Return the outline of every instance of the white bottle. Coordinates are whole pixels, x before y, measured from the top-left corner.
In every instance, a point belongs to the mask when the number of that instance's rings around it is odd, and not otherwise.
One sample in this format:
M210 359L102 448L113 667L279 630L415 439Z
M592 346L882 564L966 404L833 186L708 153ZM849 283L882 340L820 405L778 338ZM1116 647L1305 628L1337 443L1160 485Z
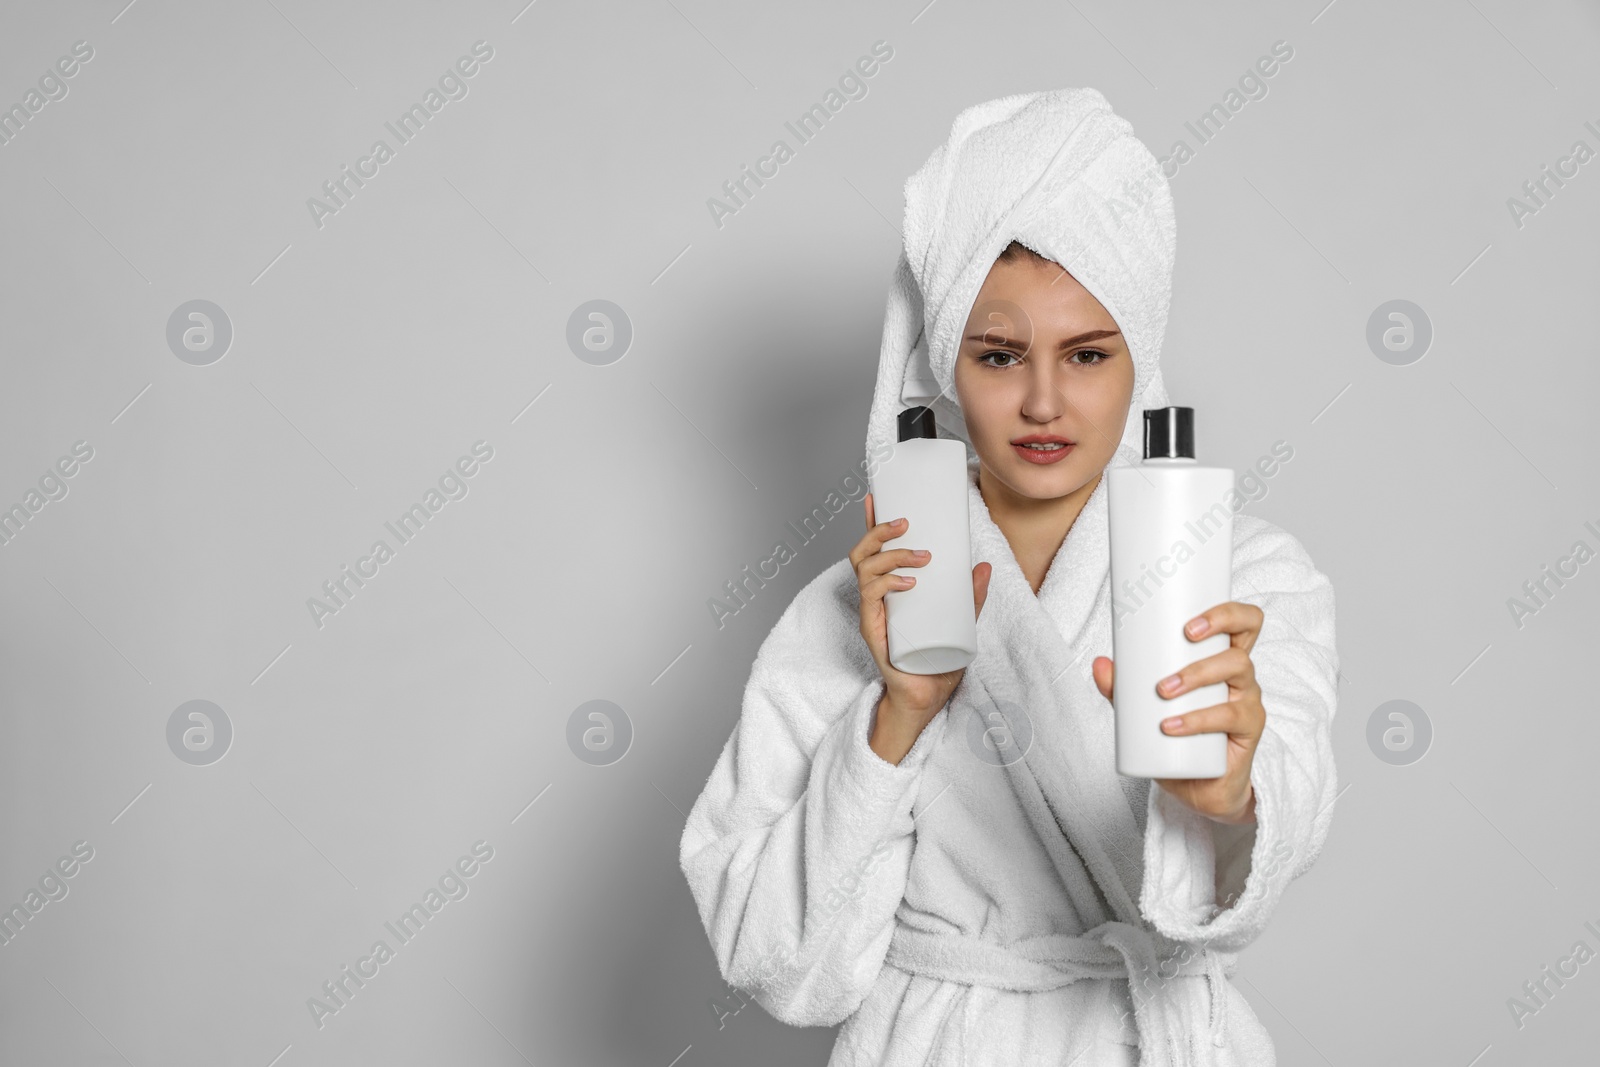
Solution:
M891 665L902 672L921 675L938 674L967 667L977 654L976 611L972 576L967 455L963 440L937 438L933 410L916 405L899 413L897 445L871 478L875 520L881 523L904 517L908 523L905 533L884 543L883 552L901 548L925 549L932 554L925 565L895 568L891 573L915 577L912 587L886 593L888 657Z
M1219 681L1170 698L1163 697L1154 688L1161 679L1229 647L1230 635L1218 632L1193 642L1182 631L1188 620L1232 598L1232 511L1226 501L1235 481L1232 469L1200 466L1195 461L1192 407L1144 409L1144 463L1107 470L1113 619L1114 703L1117 771L1125 776L1147 778L1216 778L1226 773L1228 739L1222 731L1169 736L1159 725L1165 718L1227 702L1228 685Z

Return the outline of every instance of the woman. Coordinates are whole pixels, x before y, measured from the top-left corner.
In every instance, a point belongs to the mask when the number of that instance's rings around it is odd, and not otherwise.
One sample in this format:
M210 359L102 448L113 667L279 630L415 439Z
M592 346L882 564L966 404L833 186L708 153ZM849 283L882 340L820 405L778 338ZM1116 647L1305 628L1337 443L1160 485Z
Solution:
M1228 632L1231 648L1186 666L1167 696L1226 681L1228 702L1184 715L1167 732L1227 732L1228 772L1213 780L1138 780L1115 773L1105 468L1140 460L1139 409L1168 405L1158 360L1170 299L1175 231L1171 194L1154 158L1094 89L1010 96L962 111L948 140L906 184L905 246L891 287L867 441L869 462L893 444L897 412L908 403L930 403L944 435L966 440L979 654L965 670L937 676L905 675L886 660L884 594L915 582L889 572L930 562L910 548L882 551L885 540L914 531L865 505L867 532L853 550L801 590L757 652L739 720L685 826L679 856L724 979L790 1025L843 1025L828 1063L836 1065L1263 1064L1276 1062L1268 1032L1227 978L1239 951L1259 935L1287 884L1310 867L1326 837L1337 787L1330 740L1337 676L1332 589L1294 537L1256 516L1234 514L1233 600L1206 610L1189 636ZM999 722L1017 743L998 761L984 740Z

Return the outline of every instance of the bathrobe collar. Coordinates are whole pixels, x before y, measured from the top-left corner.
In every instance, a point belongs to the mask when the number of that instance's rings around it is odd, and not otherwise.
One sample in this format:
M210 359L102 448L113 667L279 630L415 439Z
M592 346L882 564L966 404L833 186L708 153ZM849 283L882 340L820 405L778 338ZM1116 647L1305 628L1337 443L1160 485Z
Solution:
M1065 833L1100 885L1100 894L1112 909L1102 918L1142 924L1137 901L1143 873L1141 856L1104 848L1105 840L1138 840L1140 832L1114 766L1114 722L1111 707L1093 683L1090 665L1097 654L1110 654L1109 554L1106 478L1102 477L1053 559L1037 596L1028 583L1003 533L993 520L978 488L978 460L971 459L967 468L973 564L987 560L993 567L985 608L978 618L979 652L963 679L967 697L983 715L997 709L1007 716L1019 708L1029 721L1017 727L1033 739L1030 750L1008 770L1034 779L1052 808L1048 841Z

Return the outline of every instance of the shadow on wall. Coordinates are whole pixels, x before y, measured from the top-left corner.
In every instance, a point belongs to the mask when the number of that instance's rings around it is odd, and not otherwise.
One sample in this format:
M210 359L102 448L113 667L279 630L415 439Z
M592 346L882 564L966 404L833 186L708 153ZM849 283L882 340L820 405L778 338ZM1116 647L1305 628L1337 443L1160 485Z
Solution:
M861 279L841 284L832 272L797 273L792 279L768 273L734 294L719 297L719 307L753 309L718 323L718 346L703 360L704 372L689 371L691 380L722 379L724 415L717 444L745 476L728 469L712 491L733 522L715 560L704 598L705 619L719 638L736 628L759 630L762 637L804 584L845 556L865 530L863 501L869 485L863 470L866 424L876 377L882 326L882 295L864 295ZM819 317L813 309L837 303L840 314ZM815 292L817 298L797 303L796 292ZM761 339L753 349L743 338Z
M741 555L722 562L727 578L771 555L775 541L785 540L796 554L726 629L693 699L670 697L662 711L688 728L661 744L662 769L652 776L673 802L668 807L648 781L637 781L638 811L658 811L648 830L635 832L648 855L620 848L599 883L616 887L613 895L572 902L577 911L563 914L559 945L542 944L544 958L585 959L602 985L572 999L574 1016L563 1016L589 1056L603 1040L602 1059L668 1064L692 1045L683 1062L736 1065L760 1062L823 1063L833 1046L838 1027L794 1028L772 1018L758 1003L725 986L677 858L685 818L736 723L755 650L802 587L847 554L864 530L862 465L868 412L877 375L884 298L895 249L892 245L843 279L837 270L806 269L813 257L800 256L788 273L752 271L696 314L717 323L716 340L685 372L685 380L711 381L719 373L726 384L719 445L737 459L758 490L730 471L719 499L751 510ZM804 539L792 528L836 491L847 498L842 509ZM596 960L594 929L616 948ZM639 879L640 858L652 877Z

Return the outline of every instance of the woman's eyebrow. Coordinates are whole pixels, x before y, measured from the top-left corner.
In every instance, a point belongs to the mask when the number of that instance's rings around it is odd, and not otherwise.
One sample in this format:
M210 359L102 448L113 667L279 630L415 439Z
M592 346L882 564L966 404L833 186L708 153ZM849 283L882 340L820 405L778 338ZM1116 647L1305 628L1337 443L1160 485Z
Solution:
M1029 345L1021 340L1007 338L993 337L987 332L968 335L967 340L1026 352ZM1059 344L1058 349L1065 349L1084 342L1118 335L1121 331L1100 329L1086 332L1064 340Z

